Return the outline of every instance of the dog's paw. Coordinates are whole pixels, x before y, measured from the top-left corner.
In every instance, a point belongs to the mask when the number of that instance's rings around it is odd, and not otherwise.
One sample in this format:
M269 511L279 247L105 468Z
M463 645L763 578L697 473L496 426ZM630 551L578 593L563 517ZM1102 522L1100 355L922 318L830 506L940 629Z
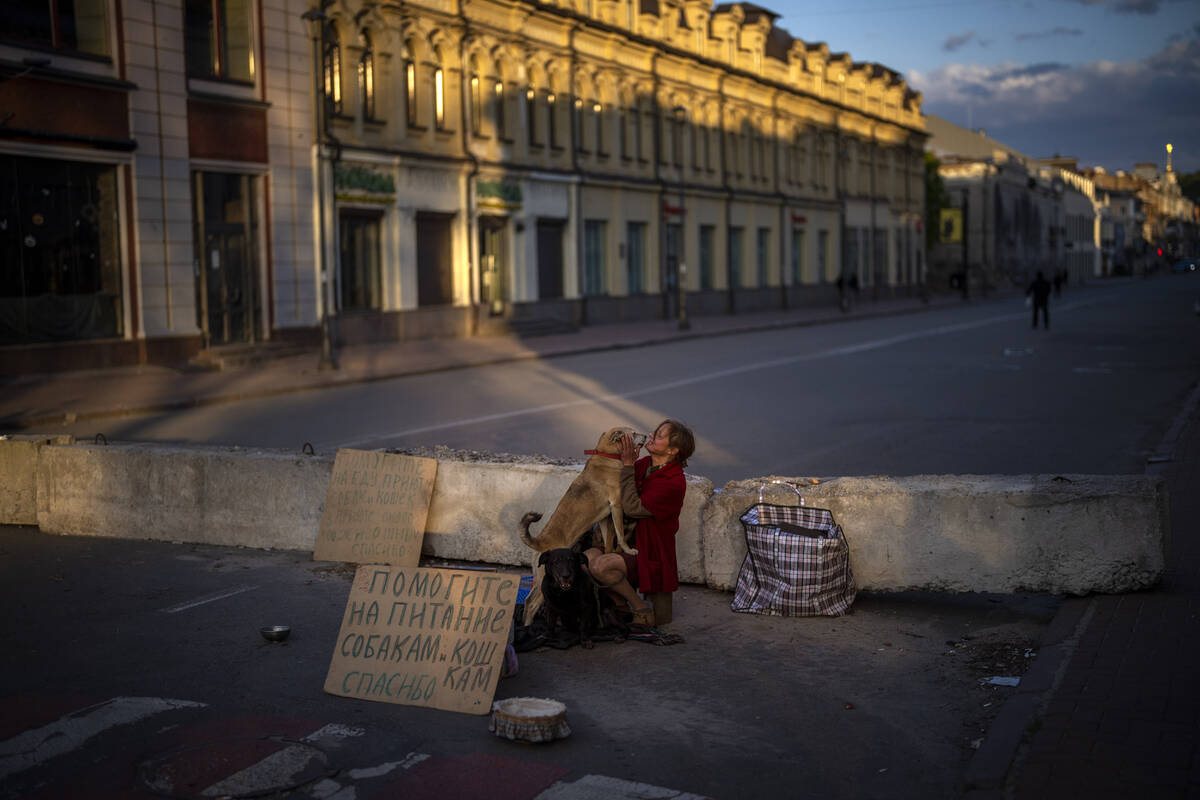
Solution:
M622 545L622 550L626 553L630 555L636 556L639 552L637 549Z
M583 648L589 650L593 649L595 645L593 641L589 640L585 640L581 642Z

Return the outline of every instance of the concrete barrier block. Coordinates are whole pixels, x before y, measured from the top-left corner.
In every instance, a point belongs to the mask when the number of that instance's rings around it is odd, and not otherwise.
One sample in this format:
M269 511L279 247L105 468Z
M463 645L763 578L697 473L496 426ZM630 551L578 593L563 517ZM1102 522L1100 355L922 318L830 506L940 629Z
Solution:
M518 522L527 511L539 511L547 519L571 482L582 468L539 464L463 461L438 458L438 470L426 525L423 553L436 557L512 565L529 564L533 553L518 536ZM535 536L543 522L531 526Z
M316 541L326 491L332 471L333 457L300 455L294 452L246 448L121 444L45 448L37 467L38 524L46 533L176 541L269 548L312 550Z
M988 592L1040 591L1071 594L1132 591L1154 585L1162 576L1168 515L1165 481L1147 476L933 476L836 478L815 484L798 477L809 505L829 508L846 531L858 587L875 591L922 590ZM315 456L261 449L125 444L44 446L35 452L10 440L8 470L35 470L36 523L48 533L164 540L310 551L314 548L333 464L333 455ZM517 535L517 521L528 510L550 514L582 466L440 458L424 544L426 554L449 559L524 566L534 557ZM681 582L733 589L746 552L739 516L758 499L759 479L731 482L715 494L709 480L690 475L677 546ZM771 485L763 491L767 502L795 503L794 492Z
M69 435L9 434L0 439L0 524L13 525L37 525L37 463L40 452L45 446L74 444L76 437Z
M519 538L518 527L521 518L528 510L541 512L544 518L530 527L535 537L581 469L583 464L566 466L530 463L470 461L440 457L423 548L425 554L436 557L512 565L531 564L534 552ZM713 490L712 483L705 478L688 476L688 487L676 542L681 581L703 583L703 557L700 547L700 514Z
M1001 593L1032 591L1071 594L1133 591L1156 585L1164 569L1164 540L1169 521L1166 485L1162 478L1142 476L1036 475L1032 476L932 476L835 478L812 486L808 478L782 478L802 485L807 505L830 509L842 526L850 546L852 567L859 589L879 591L915 590ZM757 486L769 478L731 482L715 495L704 512L702 539L708 586L732 590L746 552L744 531L738 517L758 499ZM763 491L767 502L794 504L794 493L780 486Z

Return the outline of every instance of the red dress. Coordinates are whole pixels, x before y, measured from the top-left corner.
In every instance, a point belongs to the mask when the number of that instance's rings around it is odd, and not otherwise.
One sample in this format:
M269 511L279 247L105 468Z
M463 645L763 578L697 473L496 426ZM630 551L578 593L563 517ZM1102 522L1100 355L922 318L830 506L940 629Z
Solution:
M686 491L686 481L682 467L675 460L647 475L647 471L651 464L651 458L647 455L634 463L635 482L642 504L654 516L637 520L635 546L638 550L637 560L637 589L642 592L672 592L679 588L675 538Z

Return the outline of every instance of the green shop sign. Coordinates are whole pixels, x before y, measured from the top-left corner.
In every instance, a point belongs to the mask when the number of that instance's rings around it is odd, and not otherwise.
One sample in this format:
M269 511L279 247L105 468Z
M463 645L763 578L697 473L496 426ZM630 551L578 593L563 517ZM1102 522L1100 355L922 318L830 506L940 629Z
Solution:
M521 188L518 184L501 181L478 180L476 184L476 192L481 204L515 208L522 206L522 193Z
M360 166L338 166L335 172L335 185L339 192L361 191L377 194L394 196L396 192L395 181L391 174L376 172L368 168Z

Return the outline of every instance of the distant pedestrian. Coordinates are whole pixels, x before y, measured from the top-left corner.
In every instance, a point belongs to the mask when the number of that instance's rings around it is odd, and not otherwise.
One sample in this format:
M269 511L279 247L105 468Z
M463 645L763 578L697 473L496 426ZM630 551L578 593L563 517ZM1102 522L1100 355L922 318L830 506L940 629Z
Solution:
M859 299L859 283L857 273L851 273L849 280L849 285L853 299L852 301L854 306L857 307Z
M1027 289L1026 296L1032 296L1032 306L1033 312L1032 325L1033 329L1037 328L1039 309L1042 314L1044 328L1048 330L1049 326L1048 307L1048 302L1051 290L1051 283L1045 279L1043 272L1038 271L1034 280Z
M845 278L843 274L839 274L836 283L838 293L840 310L844 312L848 311L848 303L846 293Z

